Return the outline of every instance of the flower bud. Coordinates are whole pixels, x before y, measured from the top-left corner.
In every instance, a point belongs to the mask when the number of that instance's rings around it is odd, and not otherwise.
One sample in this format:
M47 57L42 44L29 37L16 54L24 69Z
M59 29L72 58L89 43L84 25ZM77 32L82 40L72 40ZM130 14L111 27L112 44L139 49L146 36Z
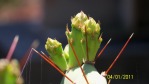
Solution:
M63 71L65 71L67 69L66 60L63 53L65 53L63 51L62 44L56 40L54 40L50 38L48 38L46 44L45 43L45 48L51 57L52 61Z
M85 13L81 11L81 12L77 14L74 18L71 19L72 24L75 28L79 29L83 27L84 23L88 18L86 14L83 14Z
M20 76L21 73L18 61L14 59L13 59L10 61L9 61L6 59L0 59L0 69L1 67L0 74L0 84L23 84L23 78L18 76ZM19 80L18 78L19 77Z

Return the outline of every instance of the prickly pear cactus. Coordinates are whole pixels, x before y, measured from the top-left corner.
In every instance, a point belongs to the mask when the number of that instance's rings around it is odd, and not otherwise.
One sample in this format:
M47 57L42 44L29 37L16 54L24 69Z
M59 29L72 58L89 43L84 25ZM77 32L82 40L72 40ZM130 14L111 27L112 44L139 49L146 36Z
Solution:
M23 80L20 76L19 80L18 78L20 75L19 65L17 64L19 64L17 60L14 60L14 59L10 61L6 59L0 59L0 84L23 84Z
M100 36L100 27L99 23L95 23L97 22L91 17L89 17L81 11L80 13L79 13L71 19L72 24L71 25L71 30L70 32L67 26L66 31L66 33L65 31L67 37L68 43L64 49L63 51L62 44L56 40L49 38L47 40L45 47L48 53L50 54L51 58L56 65L63 71L66 71L66 73L65 73L74 83L79 84L107 84L107 82L104 76L100 75L94 66L94 61L98 50L102 41L102 39ZM71 84L72 82L67 79L64 76L60 84ZM81 69L79 64L81 64L82 70ZM84 72L85 76L83 74Z

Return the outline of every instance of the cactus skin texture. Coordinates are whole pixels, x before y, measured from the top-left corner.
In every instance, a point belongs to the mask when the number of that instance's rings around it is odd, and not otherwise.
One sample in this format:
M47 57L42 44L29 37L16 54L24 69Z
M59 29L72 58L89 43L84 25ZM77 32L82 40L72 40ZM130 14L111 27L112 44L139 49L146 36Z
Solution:
M89 82L89 84L107 84L106 78L99 74L95 67L93 65L89 64L86 64L86 63L82 65L82 67L84 71ZM65 74L72 80L77 84L87 84L82 74L80 67L77 67L73 68L67 71L66 72ZM61 80L61 84L71 84L71 82L65 78L63 76L62 82Z
M57 40L53 40L48 38L46 43L45 47L47 51L51 57L52 61L63 71L66 71L66 73L65 73L74 83L79 84L87 84L87 83L84 77L80 68L77 59L76 61L75 52L78 59L82 66L81 66L84 72L89 83L90 84L107 84L106 78L98 73L98 71L97 71L92 63L94 62L96 55L102 41L102 39L100 36L100 27L99 23L96 23L96 22L93 18L89 17L81 11L80 13L79 13L71 19L72 24L71 25L71 30L70 32L67 25L66 29L66 33L65 31L67 37L68 43L63 51L61 44ZM60 84L71 84L71 82L67 79L64 76ZM53 43L51 42L54 41ZM73 50L74 48L74 52Z
M19 75L20 77L20 72L19 65L17 64L19 64L17 60L13 59L14 60L9 61L6 59L0 59L0 84L23 84L23 79L21 76L18 80Z

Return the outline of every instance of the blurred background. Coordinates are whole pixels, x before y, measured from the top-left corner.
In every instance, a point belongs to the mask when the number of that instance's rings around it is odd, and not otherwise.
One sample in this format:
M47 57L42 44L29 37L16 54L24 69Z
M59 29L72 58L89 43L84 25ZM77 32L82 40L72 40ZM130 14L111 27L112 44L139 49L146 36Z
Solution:
M133 75L134 77L133 79L123 80L112 80L110 84L148 84L148 79L149 67L148 63L149 59L149 32L149 14L148 5L146 0L84 0L25 0L0 0L0 58L5 58L15 35L19 35L19 41L15 50L13 57L19 60L23 64L25 60L29 53L31 47L35 40L40 43L37 49L39 52L42 51L46 53L44 46L46 41L48 37L55 38L63 44L63 48L67 44L67 40L65 34L65 30L67 22L70 29L71 21L70 22L71 16L73 16L82 10L88 15L92 17L97 21L100 21L101 25L101 32L103 32L103 41L99 50L100 51L109 39L112 38L112 41L97 61L95 66L99 72L106 70L110 65L126 41L129 36L134 32L134 36L124 51L119 59L109 73L110 74L117 74L121 75L125 74L129 75ZM26 67L24 73L23 71L23 76L26 84L59 84L62 78L61 74L59 74L56 70L43 60L38 55L34 53L30 62Z

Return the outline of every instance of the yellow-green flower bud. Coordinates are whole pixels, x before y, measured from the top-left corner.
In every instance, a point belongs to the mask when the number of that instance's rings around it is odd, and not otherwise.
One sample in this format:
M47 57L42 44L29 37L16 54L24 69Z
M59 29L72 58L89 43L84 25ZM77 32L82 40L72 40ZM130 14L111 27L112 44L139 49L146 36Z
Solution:
M73 26L78 29L82 28L84 24L84 23L88 18L86 14L84 14L81 10L81 12L77 14L74 18L71 19L72 25Z
M66 61L63 50L62 45L61 43L56 40L54 40L50 38L48 38L46 44L45 43L45 48L51 57L52 61L63 71L65 71L67 68Z
M99 48L102 41L102 40L101 36L99 41L99 38L98 38L100 34L100 28L99 23L96 23L96 22L93 18L89 17L89 19L84 22L85 26L81 31L82 31L84 35L83 34L84 38L88 39L87 40L87 45L86 44L82 44L84 51L85 51L87 46L88 49L88 51L86 51L86 56L87 55L88 55L88 59L87 60L87 56L85 58L84 60L86 61L90 61L93 62L95 58L97 52Z
M88 18L86 14L84 14L81 10L81 12L76 15L76 16L71 19L72 24L71 25L72 27L70 32L67 27L66 35L69 43L69 46L71 41L72 47L70 46L69 47L69 60L68 64L69 68L76 66L78 66L77 60L73 60L76 59L74 53L76 53L77 56L80 62L81 63L88 61L93 62L95 58L97 52L99 48L102 41L102 40L101 36L100 39L98 38L100 34L100 27L99 23L95 23L97 22L92 18L90 17ZM73 46L74 49L76 51L74 52L72 49Z

